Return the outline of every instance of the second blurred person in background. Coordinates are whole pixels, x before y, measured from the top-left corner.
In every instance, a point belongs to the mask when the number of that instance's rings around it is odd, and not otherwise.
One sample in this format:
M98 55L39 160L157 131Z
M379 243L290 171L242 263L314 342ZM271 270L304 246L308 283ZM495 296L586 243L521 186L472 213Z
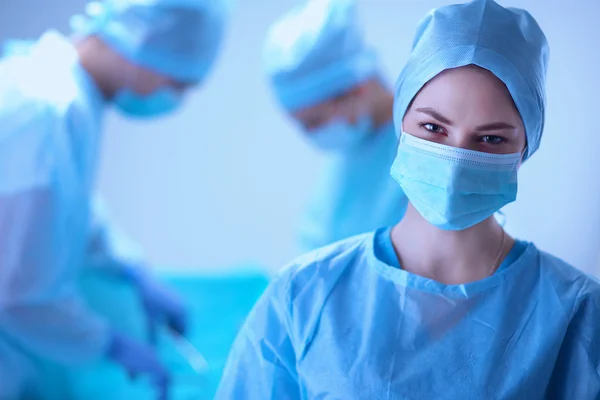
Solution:
M265 69L279 103L316 147L328 152L325 166L314 197L302 222L300 236L301 250L308 251L354 235L370 231L382 226L392 226L403 216L407 203L405 195L388 174L396 154L397 142L392 121L393 95L381 76L376 54L365 42L359 23L355 1L347 0L312 0L295 7L271 26L265 43L264 56Z

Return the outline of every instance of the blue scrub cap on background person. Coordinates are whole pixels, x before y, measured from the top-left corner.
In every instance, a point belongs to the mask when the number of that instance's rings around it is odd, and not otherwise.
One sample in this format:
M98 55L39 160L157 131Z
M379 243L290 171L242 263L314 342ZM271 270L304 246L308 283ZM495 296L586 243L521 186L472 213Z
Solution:
M545 121L545 87L549 50L545 35L533 17L526 11L514 8L505 8L491 0L475 0L468 3L441 7L430 12L418 26L411 54L396 84L394 112L394 117L397 135L401 134L403 118L412 100L426 83L444 70L473 64L490 71L506 84L524 123L527 139L527 149L523 159L529 158L539 147Z
M129 61L183 82L198 82L204 79L209 72L218 54L223 38L227 21L232 5L232 0L107 0L88 4L86 17L78 16L74 17L71 24L74 31L84 35L96 35Z
M356 2L352 0L309 0L291 10L274 23L269 30L265 43L263 56L265 69L278 99L284 108L292 110L314 105L339 95L376 74L377 70L376 54L364 41L363 34L358 20Z

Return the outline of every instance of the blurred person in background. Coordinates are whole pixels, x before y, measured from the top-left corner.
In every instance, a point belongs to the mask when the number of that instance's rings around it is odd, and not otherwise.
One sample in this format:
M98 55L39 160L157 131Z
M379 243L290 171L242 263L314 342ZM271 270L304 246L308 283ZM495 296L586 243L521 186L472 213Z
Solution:
M307 211L300 224L300 246L302 251L308 251L354 235L370 231L383 226L392 226L403 216L407 203L406 197L399 186L390 178L389 171L396 153L397 142L392 121L393 94L381 74L375 51L365 43L357 12L357 3L353 0L311 0L297 6L284 15L270 27L264 46L264 68L279 103L311 143L326 153L325 165Z
M37 360L44 359L63 365L88 365L104 358L122 366L132 376L148 376L162 399L167 396L169 376L152 346L158 326L165 325L178 334L185 335L187 326L186 309L177 295L157 280L144 266L144 262L123 239L122 234L112 227L101 202L94 200L93 191L98 164L104 111L111 106L134 118L155 118L172 113L183 103L186 91L201 84L211 70L221 44L228 12L228 3L220 0L109 0L88 5L87 16L73 19L73 37L66 37L54 31L47 32L25 50L9 55L0 62L0 400L18 399L35 389ZM87 273L110 276L131 285L141 298L151 338L145 342L114 326L124 321L112 321L93 311L83 298L80 278ZM122 305L111 303L113 293L106 292L100 301L117 308Z
M533 17L526 10L503 7L492 0L478 0L438 8L427 14L418 27L411 54L396 84L394 118L400 142L390 174L408 196L409 204L403 219L395 226L347 239L298 258L278 275L255 306L235 342L216 398L220 400L267 399L564 399L595 400L600 398L600 283L567 263L538 249L534 244L511 238L494 218L494 213L517 198L519 167L539 149L545 123L546 79L549 50L545 35ZM567 131L562 140L571 140Z

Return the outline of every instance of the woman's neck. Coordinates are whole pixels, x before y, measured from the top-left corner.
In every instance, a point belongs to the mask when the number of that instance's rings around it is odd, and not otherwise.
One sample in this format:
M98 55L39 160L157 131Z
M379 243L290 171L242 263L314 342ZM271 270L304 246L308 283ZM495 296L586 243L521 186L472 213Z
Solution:
M462 284L486 278L494 272L512 247L515 240L506 234L493 216L470 228L460 231L452 231L442 230L432 225L421 216L413 206L409 203L404 219L392 229L392 240L402 268L412 273L433 279L446 284Z

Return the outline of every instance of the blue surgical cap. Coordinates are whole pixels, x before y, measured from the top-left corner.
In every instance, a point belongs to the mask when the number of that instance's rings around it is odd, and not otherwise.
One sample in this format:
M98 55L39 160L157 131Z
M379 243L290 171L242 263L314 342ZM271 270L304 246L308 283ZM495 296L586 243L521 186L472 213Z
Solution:
M377 66L375 52L366 45L358 22L355 0L310 0L305 3L295 7L274 24L268 32L264 52L264 61L266 72L272 83L275 93L283 107L290 110L311 106L339 95L376 74Z
M231 0L106 0L101 3L89 3L87 9L88 18L73 19L72 24L74 30L85 35L96 35L129 61L183 82L197 82L205 78L216 58L223 38L227 19L231 4Z
M533 17L523 9L505 8L491 0L475 0L465 4L446 6L431 11L418 26L411 54L397 82L395 95L394 116L397 133L401 132L403 118L412 100L426 83L444 70L473 64L490 71L506 85L513 99L523 121L527 138L527 149L524 159L530 157L539 147L544 125L545 113L545 84L549 49L545 35Z

